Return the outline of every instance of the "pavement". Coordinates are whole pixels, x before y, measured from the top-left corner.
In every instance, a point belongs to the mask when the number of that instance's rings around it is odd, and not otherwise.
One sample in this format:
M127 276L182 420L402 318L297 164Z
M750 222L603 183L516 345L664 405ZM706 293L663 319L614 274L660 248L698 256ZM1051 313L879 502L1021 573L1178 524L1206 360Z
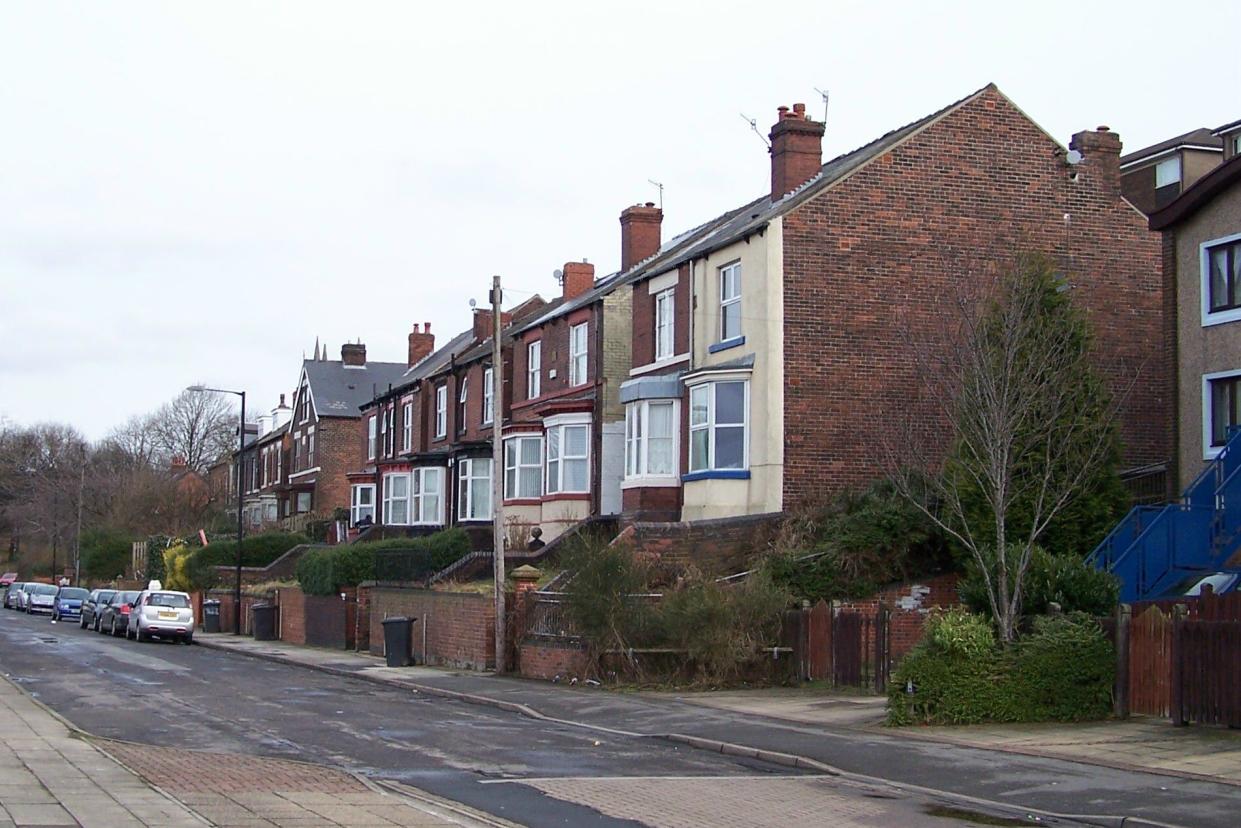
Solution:
M829 694L815 688L767 688L759 690L695 692L614 692L496 676L492 674L424 667L387 668L379 658L363 653L349 653L220 634L198 634L204 645L368 678L545 718L627 731L622 718L600 716L599 705L682 704L743 715L757 722L785 723L802 729L850 730L1021 755L1060 759L1105 767L1241 786L1241 731L1200 726L1176 727L1168 719L1137 716L1100 722L892 728L885 726L885 698L860 694ZM787 740L778 729L768 739L745 742L767 752L784 753L776 761L787 760ZM788 765L819 770L834 770L817 761L797 762L795 753Z
M23 826L80 826L94 828L238 826L270 828L304 826L415 826L419 828L467 828L513 824L477 813L407 787L399 791L381 789L352 775L318 765L242 755L213 753L94 738L77 730L6 678L0 678L0 828Z

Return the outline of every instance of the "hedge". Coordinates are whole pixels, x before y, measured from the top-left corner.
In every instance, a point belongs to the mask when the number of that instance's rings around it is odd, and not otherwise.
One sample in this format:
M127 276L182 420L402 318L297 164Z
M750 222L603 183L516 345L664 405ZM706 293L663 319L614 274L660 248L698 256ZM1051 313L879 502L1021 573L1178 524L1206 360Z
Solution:
M1030 632L1007 649L999 648L984 617L957 611L939 614L928 622L928 635L899 665L889 686L888 724L967 724L992 722L1076 721L1106 718L1110 714L1115 662L1115 651L1096 620L1083 614L1037 617Z
M309 550L299 559L295 575L304 593L312 595L335 595L341 587L355 586L359 583L374 579L374 552L365 544L354 544Z
M306 535L279 531L268 531L244 537L242 544L242 566L263 568L269 565L285 553L296 546L311 542ZM203 563L211 565L235 566L237 559L237 544L235 540L229 540L212 543L205 547L201 547L198 553L203 556Z
M375 579L382 581L419 581L445 568L471 552L469 535L462 528L452 528L421 537L401 539L392 539L359 545L366 546L374 550Z

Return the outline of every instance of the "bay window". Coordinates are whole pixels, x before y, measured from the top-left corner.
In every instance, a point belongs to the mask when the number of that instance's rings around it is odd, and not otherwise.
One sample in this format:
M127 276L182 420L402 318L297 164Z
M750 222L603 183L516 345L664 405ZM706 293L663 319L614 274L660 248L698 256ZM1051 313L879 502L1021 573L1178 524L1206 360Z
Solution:
M359 484L352 486L350 515L351 525L358 526L364 519L373 523L375 511L375 486L371 484Z
M459 509L458 519L463 521L480 520L489 520L491 516L491 470L492 462L490 458L467 458L458 461L459 477Z
M588 336L588 323L583 323L569 327L569 386L583 385L587 380Z
M512 499L538 498L542 495L543 453L541 436L532 435L507 438L504 443L505 471L505 498Z
M716 381L694 386L690 389L690 471L741 470L748 468L748 381Z
M411 475L412 482L411 509L411 524L431 524L438 525L443 523L441 504L443 492L444 469L437 467L416 468Z
M589 482L589 449L590 423L567 423L548 426L546 433L546 490L547 494L568 493L588 493L590 489Z
M383 479L383 524L388 525L409 525L409 486L410 478L407 473L385 475Z
M644 400L629 404L626 409L626 478L657 477L674 477L677 472L677 402L673 400Z

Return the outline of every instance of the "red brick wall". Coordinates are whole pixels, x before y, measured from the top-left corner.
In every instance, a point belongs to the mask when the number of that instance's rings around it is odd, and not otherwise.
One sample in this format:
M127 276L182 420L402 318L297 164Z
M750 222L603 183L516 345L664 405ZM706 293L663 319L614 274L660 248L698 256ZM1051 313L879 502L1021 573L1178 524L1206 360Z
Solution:
M320 418L316 426L316 463L321 469L316 475L316 486L312 507L317 514L328 516L336 508L348 508L350 504L350 486L346 474L360 468L365 459L364 446L357 441L357 420L353 418Z
M280 640L293 644L302 645L306 644L305 618L305 596L301 589L296 587L280 588L277 593L280 606Z
M958 595L959 575L950 573L931 578L886 587L871 599L833 602L833 606L840 610L874 614L881 604L889 609L889 654L894 665L923 638L925 621L931 609L958 605L960 601ZM871 634L864 645L873 652L874 640Z
M633 285L632 310L632 367L640 367L654 362L655 346L655 332L654 297L648 291L649 280L642 280ZM690 280L688 274L688 265L683 265L678 269L679 277L674 293L674 354L687 354L689 347Z
M587 307L557 318L540 327L524 333L513 349L512 361L513 365L512 399L514 420L530 419L529 412L523 417L520 410L529 407L528 394L528 347L534 340L542 341L540 359L541 369L540 398L578 389L588 391L596 380L600 355L599 327L601 323L601 303L597 302ZM588 350L586 383L576 386L569 386L569 328L583 322L588 322ZM556 369L556 378L549 378L550 369Z
M952 295L969 267L1009 261L1015 249L1041 249L1068 266L1074 301L1086 307L1096 339L1097 364L1116 390L1130 380L1135 366L1144 367L1124 406L1121 430L1126 464L1161 462L1169 458L1167 366L1163 347L1159 239L1147 230L1144 217L1120 198L1117 179L1095 166L1116 157L1090 152L1072 182L1055 143L994 89L989 89L845 180L791 212L784 218L785 407L784 504L789 506L869 483L879 474L877 459L896 412L907 412L934 430L943 426L930 403L918 403L918 366L900 332L936 329L935 300Z
M658 559L661 565L677 569L693 565L709 574L725 575L743 571L753 562L755 556L767 550L773 533L778 529L783 517L777 514L748 516L690 522L660 523L636 522L626 527L612 543L632 543L635 549Z
M571 677L583 677L585 673L586 657L585 651L579 647L543 641L523 641L519 647L518 670L523 678L550 680L558 676L567 679Z
M395 616L415 616L417 620L413 627L413 650L418 663L475 669L487 669L494 666L495 617L492 596L472 593L458 593L421 589L402 589L376 586L370 591L370 651L377 655L383 653L383 619ZM423 646L424 629L426 636L425 652Z

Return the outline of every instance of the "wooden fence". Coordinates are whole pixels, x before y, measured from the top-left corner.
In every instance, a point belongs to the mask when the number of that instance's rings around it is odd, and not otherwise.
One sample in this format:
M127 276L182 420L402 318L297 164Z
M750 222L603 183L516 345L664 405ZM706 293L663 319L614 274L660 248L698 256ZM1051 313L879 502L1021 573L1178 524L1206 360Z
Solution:
M836 608L820 600L814 607L803 611L805 633L798 653L806 678L830 681L836 686L871 687L877 692L885 692L891 665L889 630L890 611L882 605L872 612Z

